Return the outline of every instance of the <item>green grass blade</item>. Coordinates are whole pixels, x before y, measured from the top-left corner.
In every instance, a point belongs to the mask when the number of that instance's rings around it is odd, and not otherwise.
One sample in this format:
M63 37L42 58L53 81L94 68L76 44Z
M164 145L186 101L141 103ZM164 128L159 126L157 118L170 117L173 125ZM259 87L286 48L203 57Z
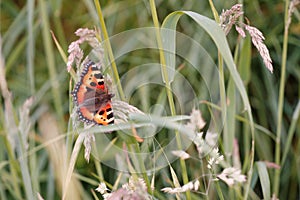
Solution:
M250 80L251 76L251 40L249 36L247 36L244 40L241 50L239 59L238 70L243 81L246 86L247 86Z
M109 58L112 68L115 84L117 84L118 92L121 100L125 100L125 96L123 90L120 80L118 70L116 65L115 60L111 46L109 39L109 36L106 27L104 19L102 12L101 6L99 1L95 0L94 0L94 4L95 4L99 19L102 33L103 33L103 37L105 42L105 48L108 53Z
M69 163L68 167L67 172L64 179L65 180L63 184L63 194L62 198L63 200L67 198L68 190L69 185L71 180L75 165L78 155L84 139L85 135L86 134L80 133L78 137L74 146L71 157Z
M277 140L276 138L275 155L275 163L279 165L281 161L281 137L283 129L283 112L285 87L286 71L287 60L288 44L288 28L289 30L288 24L290 19L289 18L289 9L290 1L288 0L286 1L285 2L285 11L284 16L285 26L284 30L283 41L281 67L280 85L279 88L278 104L277 121L276 134ZM278 196L280 187L280 179L281 169L276 169L275 174L274 180L273 191L274 192L276 196Z
M165 19L162 26L163 28L174 29L180 17L184 14L188 15L190 17L208 33L211 37L217 47L225 62L238 90L239 91L243 101L246 112L247 111L250 123L251 132L252 136L252 145L250 161L250 165L248 173L248 182L247 187L244 198L247 198L250 187L250 183L253 169L254 153L254 130L253 119L250 105L247 93L239 74L237 70L229 47L226 38L225 34L219 25L214 21L206 17L194 12L190 11L177 11L168 15ZM172 36L168 35L173 40L175 40L175 31Z
M194 12L190 11L177 11L168 15L164 21L162 27L165 28L171 29L175 27L174 23L177 23L180 17L184 14L189 16L194 19L194 21L198 23L211 37L215 43L223 57L224 60L239 91L243 100L245 108L249 114L249 118L251 122L253 121L251 111L250 105L246 91L242 81L236 69L226 38L225 34L219 25L212 20L206 17ZM171 41L175 41L175 32L173 32L173 35L168 34L168 37L172 37Z
M5 33L3 36L3 54L5 58L11 53L12 49L14 49L14 45L18 42L18 37L23 33L25 28L26 28L26 23L24 23L24 18L26 18L26 7L24 7L19 13L17 17L15 18L13 22L9 28Z
M263 199L270 199L271 197L271 191L270 180L267 169L266 164L263 162L256 162L256 166L258 171L259 178L261 185L263 193Z
M291 145L292 140L296 129L297 123L299 121L300 111L300 100L299 100L297 105L294 111L291 124L289 128L287 140L285 144L284 152L283 153L281 162L281 166L282 168L284 164L289 150L292 148Z
M34 47L35 39L33 35L33 30L34 30L33 26L34 8L34 2L33 0L29 0L28 2L27 0L27 13L28 11L27 20L27 25L28 37L27 50L26 48L27 56L27 67L28 77L30 84L31 95L32 94L33 94L35 90L35 86L34 67L34 59L35 51Z
M47 56L46 57L46 61L48 68L52 87L52 91L55 109L58 114L60 120L59 121L62 128L65 126L64 121L63 111L62 104L62 100L60 88L57 77L58 75L56 71L55 59L54 54L51 37L50 32L50 28L48 14L46 7L47 8L46 4L44 0L40 0L39 3L39 9L41 17L42 23L42 32L44 44L45 52Z
M152 17L153 22L156 29L156 38L159 49L160 57L161 71L163 80L165 84L165 87L168 99L171 115L174 116L176 115L176 111L175 107L174 98L172 92L171 86L171 82L169 79L170 74L172 74L172 70L168 70L168 66L166 62L166 58L168 57L163 50L163 43L164 39L160 31L161 30L159 24L158 19L155 2L154 0L149 0L150 5L151 9ZM181 172L184 185L185 184L187 184L189 180L188 179L187 169L185 161L185 160L180 159ZM180 138L179 132L176 129L175 133L175 136L177 144L179 149L182 149L182 142ZM175 52L175 43L173 43L173 44L169 49L171 53L168 52L168 55L175 55L171 52ZM186 198L189 200L191 199L190 191L186 191ZM170 61L170 65L175 64L175 61ZM173 46L174 50L172 51L171 47L172 48Z
M227 132L224 131L223 137L224 141L223 140L224 146L224 153L228 162L230 163L232 156L234 143L235 129L235 125L236 105L236 96L235 92L236 92L233 79L230 77L228 84L227 90L228 92L227 99L228 97L229 102L228 106L226 110L226 122L225 127L226 125Z
M32 188L32 184L30 175L29 170L27 163L27 159L24 155L24 150L21 146L23 145L17 147L20 159L19 160L21 172L24 186L25 189L26 199L34 199L33 191ZM19 138L20 140L22 139L20 138Z

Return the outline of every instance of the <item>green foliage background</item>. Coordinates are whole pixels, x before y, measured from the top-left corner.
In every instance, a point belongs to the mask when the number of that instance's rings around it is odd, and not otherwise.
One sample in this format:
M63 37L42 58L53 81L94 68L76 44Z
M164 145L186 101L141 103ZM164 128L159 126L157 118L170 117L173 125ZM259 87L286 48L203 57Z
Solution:
M5 75L8 87L12 94L13 115L18 125L18 111L28 97L35 96L34 104L30 112L30 118L32 126L29 136L29 149L22 153L28 160L26 161L31 182L27 182L17 160L21 154L8 151L8 134L12 127L7 126L3 93L0 101L1 105L0 114L0 199L9 199L28 198L26 186L30 185L33 191L38 192L46 199L62 198L60 185L52 178L56 172L51 169L51 156L55 156L55 152L47 149L47 142L40 132L40 121L43 116L50 116L55 119L59 135L55 136L54 140L68 131L70 97L69 92L70 76L67 72L65 60L56 47L49 30L55 35L65 54L70 43L78 38L73 34L79 27L92 29L100 26L96 9L93 1L87 0L80 1L58 0L51 1L41 0L15 1L1 0L0 27L2 47L2 58L5 62ZM244 14L248 19L251 25L256 27L265 35L265 43L269 50L273 61L274 73L270 74L266 69L256 49L252 48L250 52L251 56L243 62L239 63L238 68L249 98L256 127L255 138L255 148L254 161L262 161L275 162L276 136L278 125L279 92L282 70L282 56L284 41L283 37L285 24L285 1L259 0L243 1L213 1L214 5L219 14L224 9L228 9L236 3L243 3ZM300 199L300 176L299 172L300 162L300 137L299 110L295 108L299 104L300 90L299 84L300 76L300 16L298 10L293 14L288 37L285 78L280 149L281 161L284 154L286 159L281 163L279 189L278 198L283 199ZM127 30L154 26L152 18L150 3L148 1L132 0L112 1L100 1L108 34L111 36ZM75 168L77 181L72 188L79 188L80 198L90 199L95 198L101 198L99 194L94 194L92 190L97 187L99 180L96 175L99 168L94 162L87 163L83 158L83 152L80 152ZM212 19L214 18L209 2L205 0L171 1L165 1L157 0L156 7L159 22L162 23L167 16L174 11L185 10L193 11ZM177 30L199 41L216 63L218 58L218 50L212 41L197 24L185 16L178 21ZM117 64L120 75L124 74L134 66L144 62L159 62L159 54L156 50L150 54L142 52L134 52L123 58ZM233 136L237 138L240 146L241 161L244 167L242 172L247 175L247 156L250 152L251 143L249 130L241 123L236 122ZM151 93L144 96L142 92L135 97L130 99L130 103L146 112L157 99L152 97ZM259 176L258 171L254 170L253 179L251 183L250 199L258 199L263 198L263 182ZM156 198L169 198L159 190L168 186L167 173L170 179L169 170L163 169L164 178L156 180ZM201 94L199 77L188 67L183 69L181 73L189 77L197 94ZM221 183L221 189L225 197L243 198L238 189L232 189ZM105 180L113 185L117 178L117 172L102 165ZM233 53L239 40L237 34L233 29L226 38ZM275 169L267 165L268 173L268 178L271 184L271 195L275 192L274 185ZM200 195L201 198L222 198L214 193L217 188L211 188L208 194ZM225 86L227 90L230 73L225 69ZM191 178L197 166L188 166L188 173ZM174 162L173 168L180 174L181 168L179 162ZM236 114L246 117L240 109ZM220 138L220 146L224 145L224 141ZM68 156L72 150L66 149ZM192 198L200 197L195 194ZM57 81L58 87L54 86Z

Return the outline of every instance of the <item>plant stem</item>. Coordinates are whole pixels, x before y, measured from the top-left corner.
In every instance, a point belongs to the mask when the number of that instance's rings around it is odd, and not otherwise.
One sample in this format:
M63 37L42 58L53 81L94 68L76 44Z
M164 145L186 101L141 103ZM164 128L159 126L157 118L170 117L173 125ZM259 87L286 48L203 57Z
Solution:
M216 189L219 197L221 199L219 200L224 200L224 196L223 196L221 188L218 181L217 181L215 185L216 185Z
M275 163L279 165L280 165L281 140L282 122L283 107L284 101L285 80L286 72L286 64L287 54L288 34L288 14L289 0L286 1L285 10L285 15L284 19L285 23L285 28L284 32L283 45L282 57L281 66L281 71L280 84L278 102L277 125L276 134L275 158ZM275 169L275 174L273 192L278 198L279 189L280 175L281 170L279 169Z
M103 15L101 8L100 1L98 0L94 0L94 4L95 4L97 10L101 28L101 30L103 33L104 43L106 46L106 50L108 51L108 55L110 60L113 72L114 80L117 85L119 95L121 100L125 101L125 97L120 80L117 68L114 57L109 39Z
M54 104L55 109L59 116L60 128L64 129L65 124L63 123L64 121L64 113L63 108L62 97L61 95L62 93L60 85L58 81L58 74L56 69L55 58L51 39L50 30L49 18L47 10L47 4L44 0L40 0L39 5L40 15L42 23L42 33L44 48L46 56L46 62L48 69L52 88L52 92Z
M174 101L172 93L170 81L169 80L167 68L164 54L161 36L160 31L160 27L158 19L156 10L155 1L153 0L149 0L150 4L152 17L154 25L156 29L156 35L160 56L160 60L162 68L162 74L165 82L165 86L168 100L170 108L171 114L171 116L175 116L176 114ZM183 184L187 184L188 182L188 178L186 165L184 160L180 158L180 163L182 171ZM182 146L180 136L178 131L175 131L176 140L179 150ZM186 197L187 199L191 199L190 193L188 190L186 193Z
M30 87L30 91L32 96L35 92L35 86L34 67L34 54L35 56L34 47L35 39L33 29L34 10L34 2L33 0L29 0L28 2L27 0L27 13L28 11L27 22L28 40L27 47L26 45L27 61L27 66L28 76Z

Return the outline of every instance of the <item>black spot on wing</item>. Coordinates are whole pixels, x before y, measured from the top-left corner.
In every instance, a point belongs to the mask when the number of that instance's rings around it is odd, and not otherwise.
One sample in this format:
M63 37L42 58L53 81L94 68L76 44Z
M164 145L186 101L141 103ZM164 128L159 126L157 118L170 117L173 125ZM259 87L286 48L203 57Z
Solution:
M99 79L103 79L103 75L100 73L96 73L98 74L94 74L95 78Z
M105 111L103 110L102 109L99 113L99 115L103 115Z
M94 71L98 71L99 69L95 66L94 66L90 68L92 69L90 70Z
M98 85L104 85L104 81L100 81L99 80Z
M113 118L113 113L111 112L107 117L107 119Z
M97 84L94 82L92 82L91 81L90 86L95 87Z

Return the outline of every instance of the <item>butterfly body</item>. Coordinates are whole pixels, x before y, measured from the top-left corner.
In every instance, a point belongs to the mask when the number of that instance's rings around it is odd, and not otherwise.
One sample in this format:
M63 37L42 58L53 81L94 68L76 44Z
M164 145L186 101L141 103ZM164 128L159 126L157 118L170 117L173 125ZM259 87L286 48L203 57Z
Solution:
M104 82L104 78L101 72L95 64L90 60L85 66L80 77L80 81L76 84L72 94L75 103L77 107L77 112L80 120L87 123L92 123L100 125L104 125L113 124L114 120L111 99L115 95L109 93L106 87Z

